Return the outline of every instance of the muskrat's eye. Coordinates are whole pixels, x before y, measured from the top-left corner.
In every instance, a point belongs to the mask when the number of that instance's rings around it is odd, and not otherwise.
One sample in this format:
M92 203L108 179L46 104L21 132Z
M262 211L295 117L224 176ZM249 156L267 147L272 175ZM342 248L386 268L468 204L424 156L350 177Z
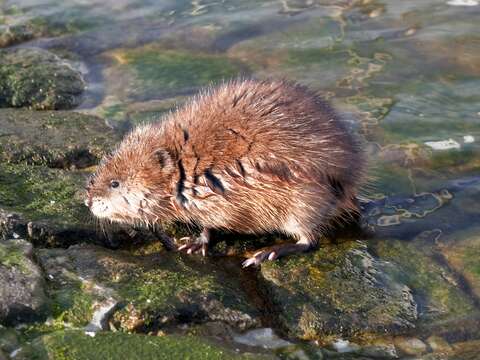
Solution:
M118 185L120 185L118 181L114 180L112 180L110 184L111 188L116 188L120 186Z

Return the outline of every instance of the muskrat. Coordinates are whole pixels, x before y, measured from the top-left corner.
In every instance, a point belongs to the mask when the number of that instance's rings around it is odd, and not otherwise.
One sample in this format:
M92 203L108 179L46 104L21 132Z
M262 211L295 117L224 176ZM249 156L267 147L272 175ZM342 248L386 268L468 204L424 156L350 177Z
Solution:
M192 253L199 251L206 254L211 228L244 233L280 232L295 237L297 243L286 243L262 249L242 263L244 267L289 254L309 250L315 245L318 238L338 220L358 212L356 196L363 177L365 162L361 144L327 102L304 86L284 81L235 80L202 92L181 108L167 115L158 123L139 126L126 136L114 152L103 159L87 186L87 204L95 216L116 222L153 225L171 221L194 223L203 229L200 236L180 239L191 241L177 249Z

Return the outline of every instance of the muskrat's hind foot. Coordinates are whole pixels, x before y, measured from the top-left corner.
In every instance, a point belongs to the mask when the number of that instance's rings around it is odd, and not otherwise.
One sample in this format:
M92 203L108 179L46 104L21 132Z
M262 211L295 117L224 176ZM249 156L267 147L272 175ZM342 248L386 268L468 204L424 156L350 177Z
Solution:
M192 239L192 237L183 237L178 241L187 241L189 242L178 247L178 251L184 251L188 254L192 254L201 251L202 255L206 256L208 245L210 238L210 233L209 229L205 228L199 236Z
M245 268L252 265L257 266L266 260L272 261L280 257L290 254L304 252L309 250L313 245L301 242L298 242L294 244L289 243L270 246L263 249L257 252L251 257L246 260L242 263L242 267Z

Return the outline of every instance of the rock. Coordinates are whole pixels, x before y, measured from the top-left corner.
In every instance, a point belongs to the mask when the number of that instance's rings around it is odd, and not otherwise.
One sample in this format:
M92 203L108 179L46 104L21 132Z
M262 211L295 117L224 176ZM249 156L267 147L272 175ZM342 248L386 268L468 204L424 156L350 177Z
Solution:
M40 337L16 353L15 360L25 360L34 358L39 360L56 359L68 359L72 360L89 359L156 359L160 360L179 359L206 359L274 359L275 357L267 355L242 353L236 351L195 336L163 336L159 337L134 334L103 332L97 334L93 337L88 336L79 331L67 330L54 332Z
M80 98L85 86L84 82L80 73L73 69L71 65L57 56L45 50L33 48L19 48L11 50L0 50L0 107L30 107L37 110L60 109L69 109L75 107L80 102Z
M109 95L114 96L122 102L144 101L194 93L202 87L238 76L246 70L238 61L232 60L225 56L191 51L167 49L153 45L147 45L131 49L119 49L106 54L113 60L113 65L104 72ZM125 83L130 84L126 88Z
M418 338L412 338L400 337L395 339L395 344L398 350L405 355L416 356L421 355L426 352L427 348L426 344Z
M289 257L275 262L263 263L259 274L260 288L272 304L274 312L278 312L278 320L283 328L291 335L305 339L315 339L329 335L344 337L358 336L363 333L374 333L381 334L387 331L393 333L406 330L413 327L417 318L417 307L409 287L392 276L395 266L374 257L370 254L365 243L361 241L352 241L323 247L307 255Z
M441 247L441 251L451 268L454 269L464 278L472 292L477 299L480 299L480 242L479 227L473 227L473 228L454 234L450 240L444 240L447 244Z
M422 327L422 334L428 334L432 331L439 334L445 330L435 328L439 326L448 328L452 334L464 330L463 321L456 320L479 316L472 298L462 290L453 271L447 267L439 257L434 244L439 235L438 231L425 231L409 242L390 239L379 239L371 243L373 248L380 258L386 261L394 262L398 265L392 275L396 279L402 279L406 285L411 288L418 307L418 320L417 325Z
M26 162L30 164L41 165L57 168L84 168L97 164L102 157L120 140L120 135L107 126L103 120L94 116L71 112L57 111L36 112L27 110L13 109L0 109L0 161L17 162Z
M158 236L147 229L111 224L101 224L95 223L88 209L84 204L84 187L89 173L81 171L67 171L59 169L51 169L41 166L33 166L23 163L15 164L0 162L0 239L5 239L19 237L25 238L36 246L47 247L66 247L80 242L101 244L113 247L117 247L122 243L140 242L161 247L158 243Z
M2 48L18 44L29 40L33 38L33 34L30 30L28 26L24 25L0 25L0 48Z
M2 351L5 353L9 354L15 350L20 346L20 344L16 330L15 330L11 328L7 328L0 325L0 351Z
M229 277L213 264L209 262L182 256L177 253L164 252L145 256L135 256L123 251L113 251L90 245L78 245L66 249L43 249L38 251L38 258L50 279L49 294L56 302L64 302L61 311L69 316L75 315L78 325L86 325L93 316L93 303L104 301L109 296L125 306L115 311L110 322L112 327L129 331L138 331L171 324L212 321L222 321L241 331L259 325L258 311L250 305L237 279ZM78 296L83 297L85 306L78 309L63 301ZM100 294L97 289L104 289Z
M453 344L453 351L448 358L449 359L475 360L478 359L479 350L480 346L480 340L476 339L474 340L460 342Z
M82 219L88 219L88 210L83 204L83 198L81 190L85 184L86 178L85 174L60 170L54 170L37 166L29 166L25 164L10 164L0 161L0 202L2 210L0 212L0 237L5 238L19 236L26 237L38 245L60 245L78 241L80 236L84 236L84 240L92 240L98 238L94 227L87 225Z
M427 342L429 346L432 350L434 352L448 353L453 349L450 345L446 340L439 336L431 335L427 340Z
M32 252L32 245L21 239L13 239L0 242L0 323L7 325L17 324L23 322L28 322L42 318L46 309L46 304L47 300L45 295L43 278L40 268L31 260Z

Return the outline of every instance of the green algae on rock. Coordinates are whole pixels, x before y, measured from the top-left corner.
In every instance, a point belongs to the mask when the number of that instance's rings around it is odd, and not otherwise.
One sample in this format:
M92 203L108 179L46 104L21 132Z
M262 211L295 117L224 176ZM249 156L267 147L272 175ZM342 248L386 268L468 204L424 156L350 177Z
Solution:
M477 226L471 229L458 233L454 235L456 241L450 241L446 240L447 244L441 247L441 251L450 266L463 276L468 283L469 288L474 293L476 298L480 300L480 237Z
M64 330L42 336L19 350L14 358L19 360L36 359L40 360L57 359L82 360L98 359L107 360L127 359L131 360L192 359L198 360L233 359L274 359L270 356L255 354L243 354L198 337L188 336L164 336L158 337L133 334L104 332L98 333L93 337L86 335L82 331Z
M0 202L4 209L23 214L28 220L43 220L48 219L60 224L70 225L80 223L83 216L87 213L82 204L82 200L79 193L85 180L85 174L60 170L55 170L37 166L31 166L24 164L14 164L0 163Z
M196 92L200 87L232 78L242 73L242 68L237 62L221 55L166 49L149 45L132 49L120 49L107 54L118 63L106 71L105 75L110 94L116 94L120 100L143 100L158 99ZM128 88L118 86L119 78L133 84Z
M36 245L62 246L79 241L93 241L98 238L95 228L84 221L89 218L88 210L83 204L82 189L85 182L85 174L23 164L10 164L0 161L0 238L11 237L16 234L29 239Z
M433 327L436 323L455 320L461 318L466 318L477 313L473 300L459 288L453 272L441 264L436 258L434 250L426 250L425 243L432 244L439 235L435 232L424 232L411 242L389 239L375 241L374 248L381 258L387 261L393 261L399 265L391 275L397 281L401 281L409 286L415 294L415 298L418 304L419 323L424 324L426 328Z
M46 305L47 300L45 295L43 275L38 267L32 260L32 245L24 240L19 239L17 240L13 239L6 241L0 241L0 324L10 325L25 322L37 320L45 315Z
M33 35L28 26L22 25L16 25L10 26L4 25L0 25L0 48L8 47L9 46L15 45L22 42L27 41L33 38Z
M304 256L294 256L275 262L263 263L259 275L260 286L273 304L274 309L279 313L278 320L281 326L293 336L308 339L317 339L329 335L336 336L359 337L366 334L382 334L386 331L393 333L413 328L417 317L417 307L410 289L403 283L392 278L391 274L395 266L373 257L368 251L364 242L357 241L322 247L317 251Z
M105 124L104 120L93 116L73 112L59 111L46 111L38 112L20 109L0 109L0 160L16 163L21 162L38 165L44 165L56 168L85 168L96 164L120 140L120 136Z
M19 48L11 50L0 50L0 107L30 107L37 110L60 109L70 109L79 104L81 95L85 86L84 82L80 73L72 68L72 66L52 53L45 50L33 48Z
M71 292L72 296L78 292L80 285L84 293L90 297L90 304L101 302L110 296L125 305L122 309L118 309L113 315L111 326L128 331L137 331L173 323L194 321L223 321L239 329L245 329L259 324L258 313L249 303L246 295L242 291L238 280L232 279L225 280L225 276L219 268L208 262L185 258L180 255L166 252L144 256L135 256L123 251L114 251L94 246L79 245L65 249L45 249L38 252L38 259L52 279L52 294L62 295L61 284L66 281L63 274L69 274L71 286L64 290ZM85 314L82 325L87 322L89 312L81 312ZM62 311L74 314L74 310L63 307ZM95 289L103 289L99 295ZM76 305L71 302L71 308ZM60 292L55 290L59 286Z

